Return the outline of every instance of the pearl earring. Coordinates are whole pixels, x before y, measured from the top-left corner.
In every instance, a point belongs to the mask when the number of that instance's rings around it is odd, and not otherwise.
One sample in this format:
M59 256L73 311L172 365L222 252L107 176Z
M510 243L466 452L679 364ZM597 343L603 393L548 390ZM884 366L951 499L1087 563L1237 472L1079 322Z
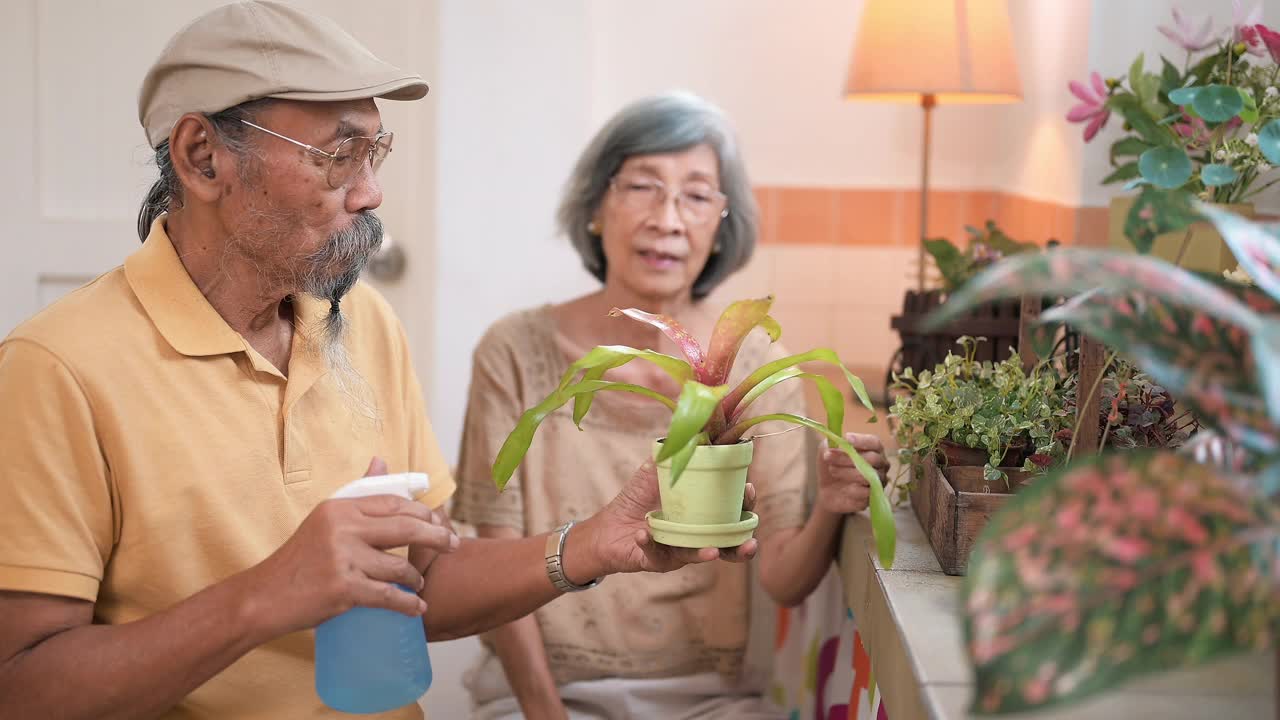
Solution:
M587 232L591 235L596 236L600 236L600 231L598 223L592 219L587 225Z

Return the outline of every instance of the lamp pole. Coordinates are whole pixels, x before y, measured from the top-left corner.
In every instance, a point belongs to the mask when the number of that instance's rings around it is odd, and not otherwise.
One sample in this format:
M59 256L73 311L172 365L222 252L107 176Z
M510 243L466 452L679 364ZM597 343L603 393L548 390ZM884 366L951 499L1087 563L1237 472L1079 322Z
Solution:
M920 202L920 233L918 249L918 261L917 290L923 294L925 288L925 281L926 255L924 242L927 238L928 197L929 189L932 113L936 103L936 96L932 93L925 93L920 96L923 114L922 164Z

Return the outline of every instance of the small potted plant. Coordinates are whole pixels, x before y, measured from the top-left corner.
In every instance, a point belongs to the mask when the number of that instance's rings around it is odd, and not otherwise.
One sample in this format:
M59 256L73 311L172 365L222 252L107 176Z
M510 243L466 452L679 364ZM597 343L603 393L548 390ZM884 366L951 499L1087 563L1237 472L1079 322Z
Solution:
M1041 362L1028 374L1017 354L998 362L977 361L974 357L980 338L961 337L962 355L950 354L931 371L914 372L910 369L895 377L894 387L901 391L891 410L902 470L913 475L909 487L912 507L944 572L954 575L965 574L971 548L990 514L1003 505L1033 474L1040 473L1063 457L1062 431L1071 432L1057 377L1049 363Z
M1182 452L1140 449L1086 455L1055 469L1015 496L991 519L973 552L962 598L967 648L975 669L974 711L987 714L1036 710L1081 699L1141 675L1274 647L1280 606L1280 328L1280 227L1260 225L1202 203L1192 207L1212 221L1256 286L1239 286L1196 274L1152 257L1097 250L1073 249L1007 259L973 280L931 320L939 324L977 304L1034 291L1072 296L1042 319L1066 323L1124 356L1192 412L1205 427ZM1226 452L1201 452L1210 443Z
M894 389L901 390L891 410L901 460L904 468L924 458L935 458L943 468L953 465L981 465L985 481L1010 488L1006 468L1017 467L1029 473L1044 469L1063 455L1060 431L1069 428L1069 415L1064 407L1056 374L1043 362L1027 374L1017 354L999 362L979 362L974 359L978 343L985 339L965 336L958 340L964 354L950 354L931 371L914 372L911 368L894 377Z
M733 302L718 319L706 349L672 318L635 309L611 310L611 316L628 318L656 327L679 348L684 358L618 345L596 347L567 368L555 392L523 414L499 451L491 473L500 492L529 449L539 424L550 414L572 401L573 420L580 426L597 392L620 391L643 395L672 409L672 420L665 437L655 439L654 448L662 509L650 513L648 519L655 541L682 547L735 546L750 538L759 518L741 509L754 443L746 433L758 424L773 420L804 426L823 435L831 445L846 452L870 485L870 512L878 554L885 568L892 565L895 539L892 511L877 473L843 437L844 399L840 390L825 376L799 368L802 363L821 362L839 366L856 397L874 413L863 383L843 365L833 350L821 348L775 360L758 367L733 388L727 382L742 342L755 327L763 328L775 342L781 335L780 325L769 315L773 297ZM814 382L826 410L826 423L790 413L749 414L753 401L779 383L796 378ZM683 389L675 400L648 387L606 380L606 372L637 359L651 362L671 376Z

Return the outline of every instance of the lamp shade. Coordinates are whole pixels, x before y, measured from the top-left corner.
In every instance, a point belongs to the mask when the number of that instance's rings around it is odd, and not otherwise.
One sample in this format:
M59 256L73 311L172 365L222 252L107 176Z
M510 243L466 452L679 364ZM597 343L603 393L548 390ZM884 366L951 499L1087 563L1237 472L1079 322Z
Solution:
M919 102L922 95L933 95L938 103L991 103L1014 102L1022 98L1006 0L866 0L847 76L845 92L848 99Z

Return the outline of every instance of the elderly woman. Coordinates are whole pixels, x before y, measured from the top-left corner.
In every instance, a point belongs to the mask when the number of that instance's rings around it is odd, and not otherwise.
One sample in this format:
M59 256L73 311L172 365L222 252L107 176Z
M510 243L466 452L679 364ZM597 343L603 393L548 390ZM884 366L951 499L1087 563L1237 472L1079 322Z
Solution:
M490 479L491 462L521 413L553 390L566 366L596 345L617 344L676 353L660 333L640 324L608 317L611 307L634 307L675 317L698 337L707 339L721 309L702 302L717 285L748 262L757 238L757 210L736 142L723 114L695 96L676 94L642 100L624 109L600 131L576 164L557 218L590 272L604 284L600 290L560 305L543 306L506 316L491 327L476 348L453 516L488 537L513 537L547 531L614 497L619 473L650 453L653 439L664 435L670 412L647 399L619 392L598 396L580 434L566 408L546 420L527 457L504 494L497 494ZM780 715L742 675L751 607L747 567L719 564L689 567L669 575L619 576L585 592L576 592L485 637L487 655L468 679L478 718L763 718ZM757 490L760 583L777 603L793 605L804 599L827 573L837 544L840 516L866 508L869 489L848 458L829 450L820 451L818 494L813 512L806 512L805 480L809 457L803 432L759 437L750 477ZM680 389L661 371L641 362L611 370L610 379L647 385L675 397ZM748 370L786 353L757 332L741 348L733 383ZM803 387L784 382L752 406L755 412L804 411ZM873 435L850 437L872 464L887 469L881 443Z

